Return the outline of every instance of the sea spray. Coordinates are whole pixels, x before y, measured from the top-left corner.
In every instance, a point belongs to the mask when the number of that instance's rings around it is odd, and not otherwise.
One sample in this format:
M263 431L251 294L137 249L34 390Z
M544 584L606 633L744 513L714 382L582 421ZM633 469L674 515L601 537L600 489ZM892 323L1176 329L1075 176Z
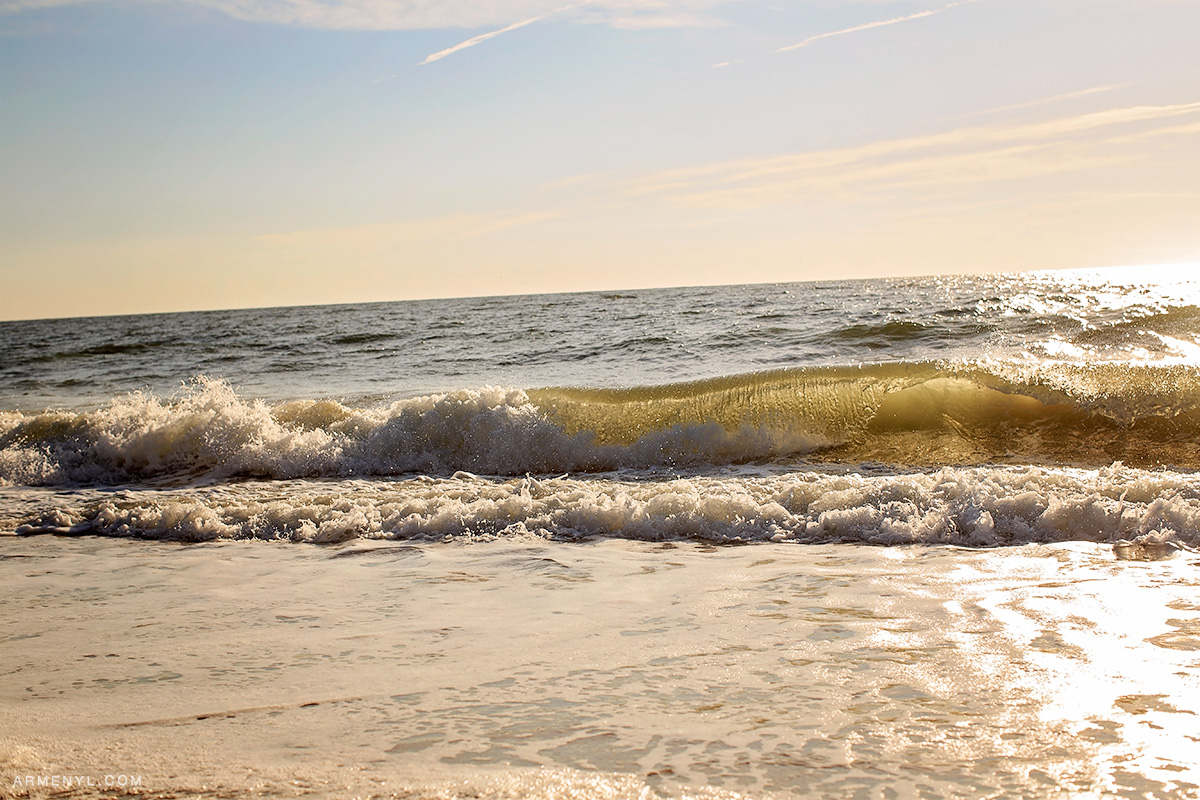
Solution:
M863 366L779 370L684 383L617 389L480 387L357 408L329 400L291 400L275 405L241 397L224 381L196 377L179 396L164 399L140 391L116 398L97 411L0 415L0 480L13 485L111 485L143 480L381 476L421 473L445 475L461 469L493 475L608 471L624 468L685 468L808 458L849 463L876 461L920 467L991 462L1100 466L1118 460L1142 466L1200 467L1200 371L1178 366L1127 366L1121 369L1040 366L1036 371L951 363L899 363Z

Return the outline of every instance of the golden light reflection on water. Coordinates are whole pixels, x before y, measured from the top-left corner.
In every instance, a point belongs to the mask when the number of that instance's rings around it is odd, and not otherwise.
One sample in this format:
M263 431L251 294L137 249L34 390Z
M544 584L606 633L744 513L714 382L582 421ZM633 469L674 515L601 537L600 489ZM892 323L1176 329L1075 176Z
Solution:
M1200 341L1195 323L1196 307L1200 305L1200 263L1034 273L1010 276L1002 294L976 307L978 312L1018 320L1031 318L1042 322L1023 334L1010 331L1000 338L1022 349L1022 357L1050 365L1063 364L1082 366L1099 363L1150 365L1200 365Z
M984 591L978 604L1003 625L1003 634L1023 655L1028 669L1005 675L992 671L991 677L1009 681L1015 698L1025 694L1039 705L1038 720L1091 748L1071 747L1074 757L1058 765L1061 779L1073 770L1094 776L1077 796L1200 797L1200 622L1195 557L1145 563L1110 561L1104 552L1081 544L1058 547L1060 559L1003 559L1004 571L981 574L961 577Z

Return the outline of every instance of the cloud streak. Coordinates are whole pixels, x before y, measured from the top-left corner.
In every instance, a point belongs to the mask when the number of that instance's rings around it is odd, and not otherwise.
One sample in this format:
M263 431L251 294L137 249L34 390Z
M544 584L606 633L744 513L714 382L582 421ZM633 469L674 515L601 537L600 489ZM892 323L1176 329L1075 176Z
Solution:
M514 19L524 20L516 28L547 15L560 12L562 0L0 0L0 16L15 15L61 6L90 5L198 6L214 10L243 21L326 30L434 30L454 28L479 30L503 25ZM720 22L708 13L713 8L735 0L587 0L570 7L586 11L572 15L572 22L638 29L647 28L714 26Z
M1191 136L1200 131L1200 102L1161 106L1133 106L1024 124L968 127L922 136L876 142L859 146L806 152L764 159L743 159L655 173L626 186L627 196L655 196L677 207L750 208L791 204L803 198L876 194L921 187L944 191L956 186L1036 177L1071 171L1095 170L1145 156L1123 147L1151 137Z
M417 65L423 66L440 60L452 54L477 45L483 42L508 32L521 28L545 18L556 12L548 12L548 13L537 16L512 24L500 29L475 36L453 46L429 55Z
M1025 109L1038 106L1110 91L1126 87L1130 85L1127 81L1126 83L1098 86L1086 89L1032 100L975 112L968 116L979 116Z
M952 8L970 3L977 2L977 0L959 0L942 8L923 11L904 16L864 24L835 31L814 35L794 44L779 48L776 52L780 53L799 49L819 40L825 39L892 25L936 15Z

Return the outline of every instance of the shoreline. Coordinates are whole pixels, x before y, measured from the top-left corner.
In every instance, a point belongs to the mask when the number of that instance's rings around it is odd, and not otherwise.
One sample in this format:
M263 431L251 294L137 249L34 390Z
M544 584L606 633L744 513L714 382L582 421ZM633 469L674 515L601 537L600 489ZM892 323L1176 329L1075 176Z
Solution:
M395 796L418 798L470 796L540 798L574 785L583 797L776 795L834 798L853 790L931 786L943 797L974 797L981 788L1018 795L1105 791L1129 773L1164 796L1185 798L1200 771L1187 737L1200 737L1194 652L1200 649L1200 559L1191 553L1153 564L1117 561L1110 547L1078 542L998 549L843 546L713 548L691 543L513 541L298 549L248 541L185 545L116 539L35 537L0 542L4 580L1 728L11 732L0 763L0 797L90 797L108 790L13 788L16 775L139 775L144 785L117 790L142 797Z

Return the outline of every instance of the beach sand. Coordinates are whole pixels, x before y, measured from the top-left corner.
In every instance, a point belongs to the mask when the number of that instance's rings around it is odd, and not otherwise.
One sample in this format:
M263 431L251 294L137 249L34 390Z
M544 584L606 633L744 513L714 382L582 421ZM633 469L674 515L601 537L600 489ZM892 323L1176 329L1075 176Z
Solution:
M0 795L18 797L130 794L158 797L355 796L448 797L858 797L1195 797L1200 790L1200 557L1188 552L1157 562L1117 561L1111 546L1081 542L982 550L945 547L733 546L605 540L563 544L534 539L468 543L353 542L335 547L240 541L191 545L86 537L44 537L0 539L0 675Z

